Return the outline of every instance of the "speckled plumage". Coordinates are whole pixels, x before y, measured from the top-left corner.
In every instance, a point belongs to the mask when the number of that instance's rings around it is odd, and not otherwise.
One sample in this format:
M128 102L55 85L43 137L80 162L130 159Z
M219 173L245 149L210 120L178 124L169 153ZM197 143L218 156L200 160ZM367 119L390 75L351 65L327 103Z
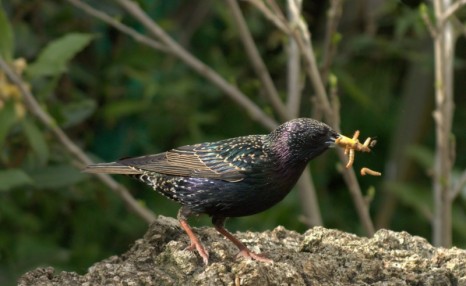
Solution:
M284 198L293 187L309 161L328 149L340 135L323 123L309 118L302 118L289 121L281 125L268 135L252 135L217 141L179 147L163 153L125 159L115 162L90 165L84 171L94 173L126 174L137 178L165 196L178 202L183 206L179 214L180 221L193 214L207 214L212 216L216 227L223 227L224 218L251 215L266 210ZM242 250L241 245L236 245ZM207 258L203 256L206 263Z

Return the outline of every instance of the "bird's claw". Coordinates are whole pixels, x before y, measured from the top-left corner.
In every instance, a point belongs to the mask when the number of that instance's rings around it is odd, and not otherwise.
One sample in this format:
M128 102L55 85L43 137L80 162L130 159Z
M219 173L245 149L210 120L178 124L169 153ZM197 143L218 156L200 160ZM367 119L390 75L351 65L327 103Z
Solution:
M267 263L274 263L274 261L260 254L255 253L247 249L242 249L244 250L240 250L240 251L236 256L236 258L240 257L244 257L245 258Z
M198 252L202 259L205 265L208 265L209 254L208 253L205 249L202 244L198 243L191 243L190 245L185 248L185 250L189 251L193 251L195 250Z

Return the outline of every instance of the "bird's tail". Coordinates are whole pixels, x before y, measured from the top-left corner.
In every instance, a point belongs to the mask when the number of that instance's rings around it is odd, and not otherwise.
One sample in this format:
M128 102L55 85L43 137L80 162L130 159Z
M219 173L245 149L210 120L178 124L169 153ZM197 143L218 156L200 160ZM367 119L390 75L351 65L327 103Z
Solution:
M116 174L141 174L141 171L138 170L126 165L121 164L117 162L112 162L110 163L101 163L88 165L85 169L82 170L82 172L89 173L95 173Z

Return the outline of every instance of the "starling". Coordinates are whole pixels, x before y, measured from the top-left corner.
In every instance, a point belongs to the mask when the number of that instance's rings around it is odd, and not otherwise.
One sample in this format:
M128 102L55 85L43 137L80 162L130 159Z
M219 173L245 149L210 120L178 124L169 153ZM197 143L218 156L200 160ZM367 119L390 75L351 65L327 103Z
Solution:
M272 262L267 258L251 251L223 227L226 218L246 216L261 212L275 205L287 195L300 177L308 162L334 145L337 138L344 137L333 130L326 124L310 118L300 118L286 122L267 135L252 135L179 147L163 153L123 159L115 162L90 165L83 171L90 173L125 174L137 178L165 196L181 204L177 217L181 226L188 235L191 243L188 249L192 250L196 249L206 265L208 261L208 253L193 232L187 222L188 216L206 214L212 217L212 222L217 231L234 243L239 249L238 255L264 262Z

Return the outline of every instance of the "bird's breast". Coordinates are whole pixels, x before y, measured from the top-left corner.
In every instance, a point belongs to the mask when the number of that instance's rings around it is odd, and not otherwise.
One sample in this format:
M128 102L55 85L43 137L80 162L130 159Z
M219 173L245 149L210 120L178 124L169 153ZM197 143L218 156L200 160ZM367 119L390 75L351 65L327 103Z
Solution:
M222 199L226 207L223 211L223 215L228 217L252 215L267 210L285 198L295 185L306 165L298 168L285 170L263 168L261 172L257 171L250 175L240 182L227 184L225 186L225 191L220 192L224 195Z

